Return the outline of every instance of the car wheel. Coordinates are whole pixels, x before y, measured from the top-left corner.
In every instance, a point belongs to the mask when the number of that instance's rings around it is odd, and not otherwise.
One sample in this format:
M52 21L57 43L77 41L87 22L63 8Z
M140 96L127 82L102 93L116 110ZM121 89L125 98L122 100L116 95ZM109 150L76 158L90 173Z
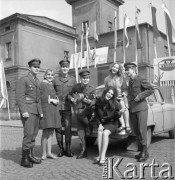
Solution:
M169 131L169 138L171 139L175 139L175 127L174 129Z
M86 137L86 145L89 146L93 146L96 140L96 137Z
M147 127L147 147L148 149L151 143L152 136L152 132L151 127Z

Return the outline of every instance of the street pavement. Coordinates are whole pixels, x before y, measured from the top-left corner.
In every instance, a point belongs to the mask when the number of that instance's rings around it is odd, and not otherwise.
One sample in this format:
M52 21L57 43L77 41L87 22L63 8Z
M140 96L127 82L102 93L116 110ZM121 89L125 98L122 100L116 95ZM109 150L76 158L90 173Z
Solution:
M77 160L75 155L72 159L64 156L55 160L49 159L43 160L41 165L36 165L32 168L25 168L20 166L21 154L21 144L23 136L23 130L22 125L20 121L0 121L0 133L1 137L0 150L0 180L67 180L95 180L102 179L102 173L104 176L104 168L97 165L92 164L95 156L97 156L98 152L97 141L93 147L88 147L88 157L84 159ZM107 153L107 157L109 157L111 163L113 157L115 162L113 163L121 161L117 168L116 173L110 169L111 171L110 175L111 179L122 179L118 177L123 175L128 170L135 169L127 175L131 175L134 173L141 177L137 178L129 178L132 179L140 179L144 174L144 178L148 180L152 179L153 173L158 176L158 180L163 178L159 175L162 170L169 168L170 170L165 172L162 176L169 176L167 179L171 179L170 177L175 177L175 140L169 139L168 134L164 133L164 134L157 136L153 137L152 143L149 149L150 157L146 163L151 164L154 159L156 164L157 163L159 167L156 167L154 171L151 172L151 167L145 167L143 175L141 167L144 165L136 161L134 157L137 152L132 151L128 151L124 149L121 142L116 142L115 140L111 140L108 149ZM42 131L40 130L36 139L36 146L34 152L38 157L41 157L41 150L40 143ZM74 136L72 139L72 150L76 155L80 151L80 147L78 138ZM52 152L56 154L57 152L57 148L55 134L53 138ZM122 174L120 175L119 170Z

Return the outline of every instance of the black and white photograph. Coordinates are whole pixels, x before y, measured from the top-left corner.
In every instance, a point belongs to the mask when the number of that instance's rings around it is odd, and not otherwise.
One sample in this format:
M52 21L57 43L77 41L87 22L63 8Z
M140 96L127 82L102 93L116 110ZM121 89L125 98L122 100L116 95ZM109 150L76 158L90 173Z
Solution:
M137 179L154 180L175 179L175 10L175 0L0 0L0 137L0 180L68 180Z

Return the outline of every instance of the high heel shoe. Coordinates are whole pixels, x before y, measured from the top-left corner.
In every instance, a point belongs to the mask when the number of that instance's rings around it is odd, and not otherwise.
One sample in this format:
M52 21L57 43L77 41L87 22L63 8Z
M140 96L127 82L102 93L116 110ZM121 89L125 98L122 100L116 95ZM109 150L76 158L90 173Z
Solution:
M131 132L131 128L130 127L126 127L126 133L130 134Z
M98 166L103 166L106 160L100 160L98 164L100 165Z

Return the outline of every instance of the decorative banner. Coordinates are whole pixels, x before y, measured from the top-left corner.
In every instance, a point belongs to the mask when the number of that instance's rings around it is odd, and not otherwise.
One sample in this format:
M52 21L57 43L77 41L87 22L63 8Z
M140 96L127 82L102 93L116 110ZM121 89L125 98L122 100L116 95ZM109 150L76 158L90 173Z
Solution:
M154 81L158 83L159 83L160 86L174 86L175 84L175 76L172 75L175 74L175 56L169 56L171 57L166 57L158 58L153 60L154 64Z
M90 66L95 66L96 63L96 65L98 64L102 64L107 63L108 53L108 47L104 47L100 48L97 48L95 53L95 57L93 56L95 58L91 59L90 58L89 65ZM82 65L82 67L86 67L87 65L87 51L84 51L84 53L85 57L81 59L80 56L75 56L71 55L70 64L70 69L76 68L75 67L74 65L76 64L77 66L77 68L80 68ZM94 53L93 51L95 50L91 50L92 55ZM79 53L81 53L80 51ZM74 62L76 61L76 63ZM76 57L78 58L75 58Z

